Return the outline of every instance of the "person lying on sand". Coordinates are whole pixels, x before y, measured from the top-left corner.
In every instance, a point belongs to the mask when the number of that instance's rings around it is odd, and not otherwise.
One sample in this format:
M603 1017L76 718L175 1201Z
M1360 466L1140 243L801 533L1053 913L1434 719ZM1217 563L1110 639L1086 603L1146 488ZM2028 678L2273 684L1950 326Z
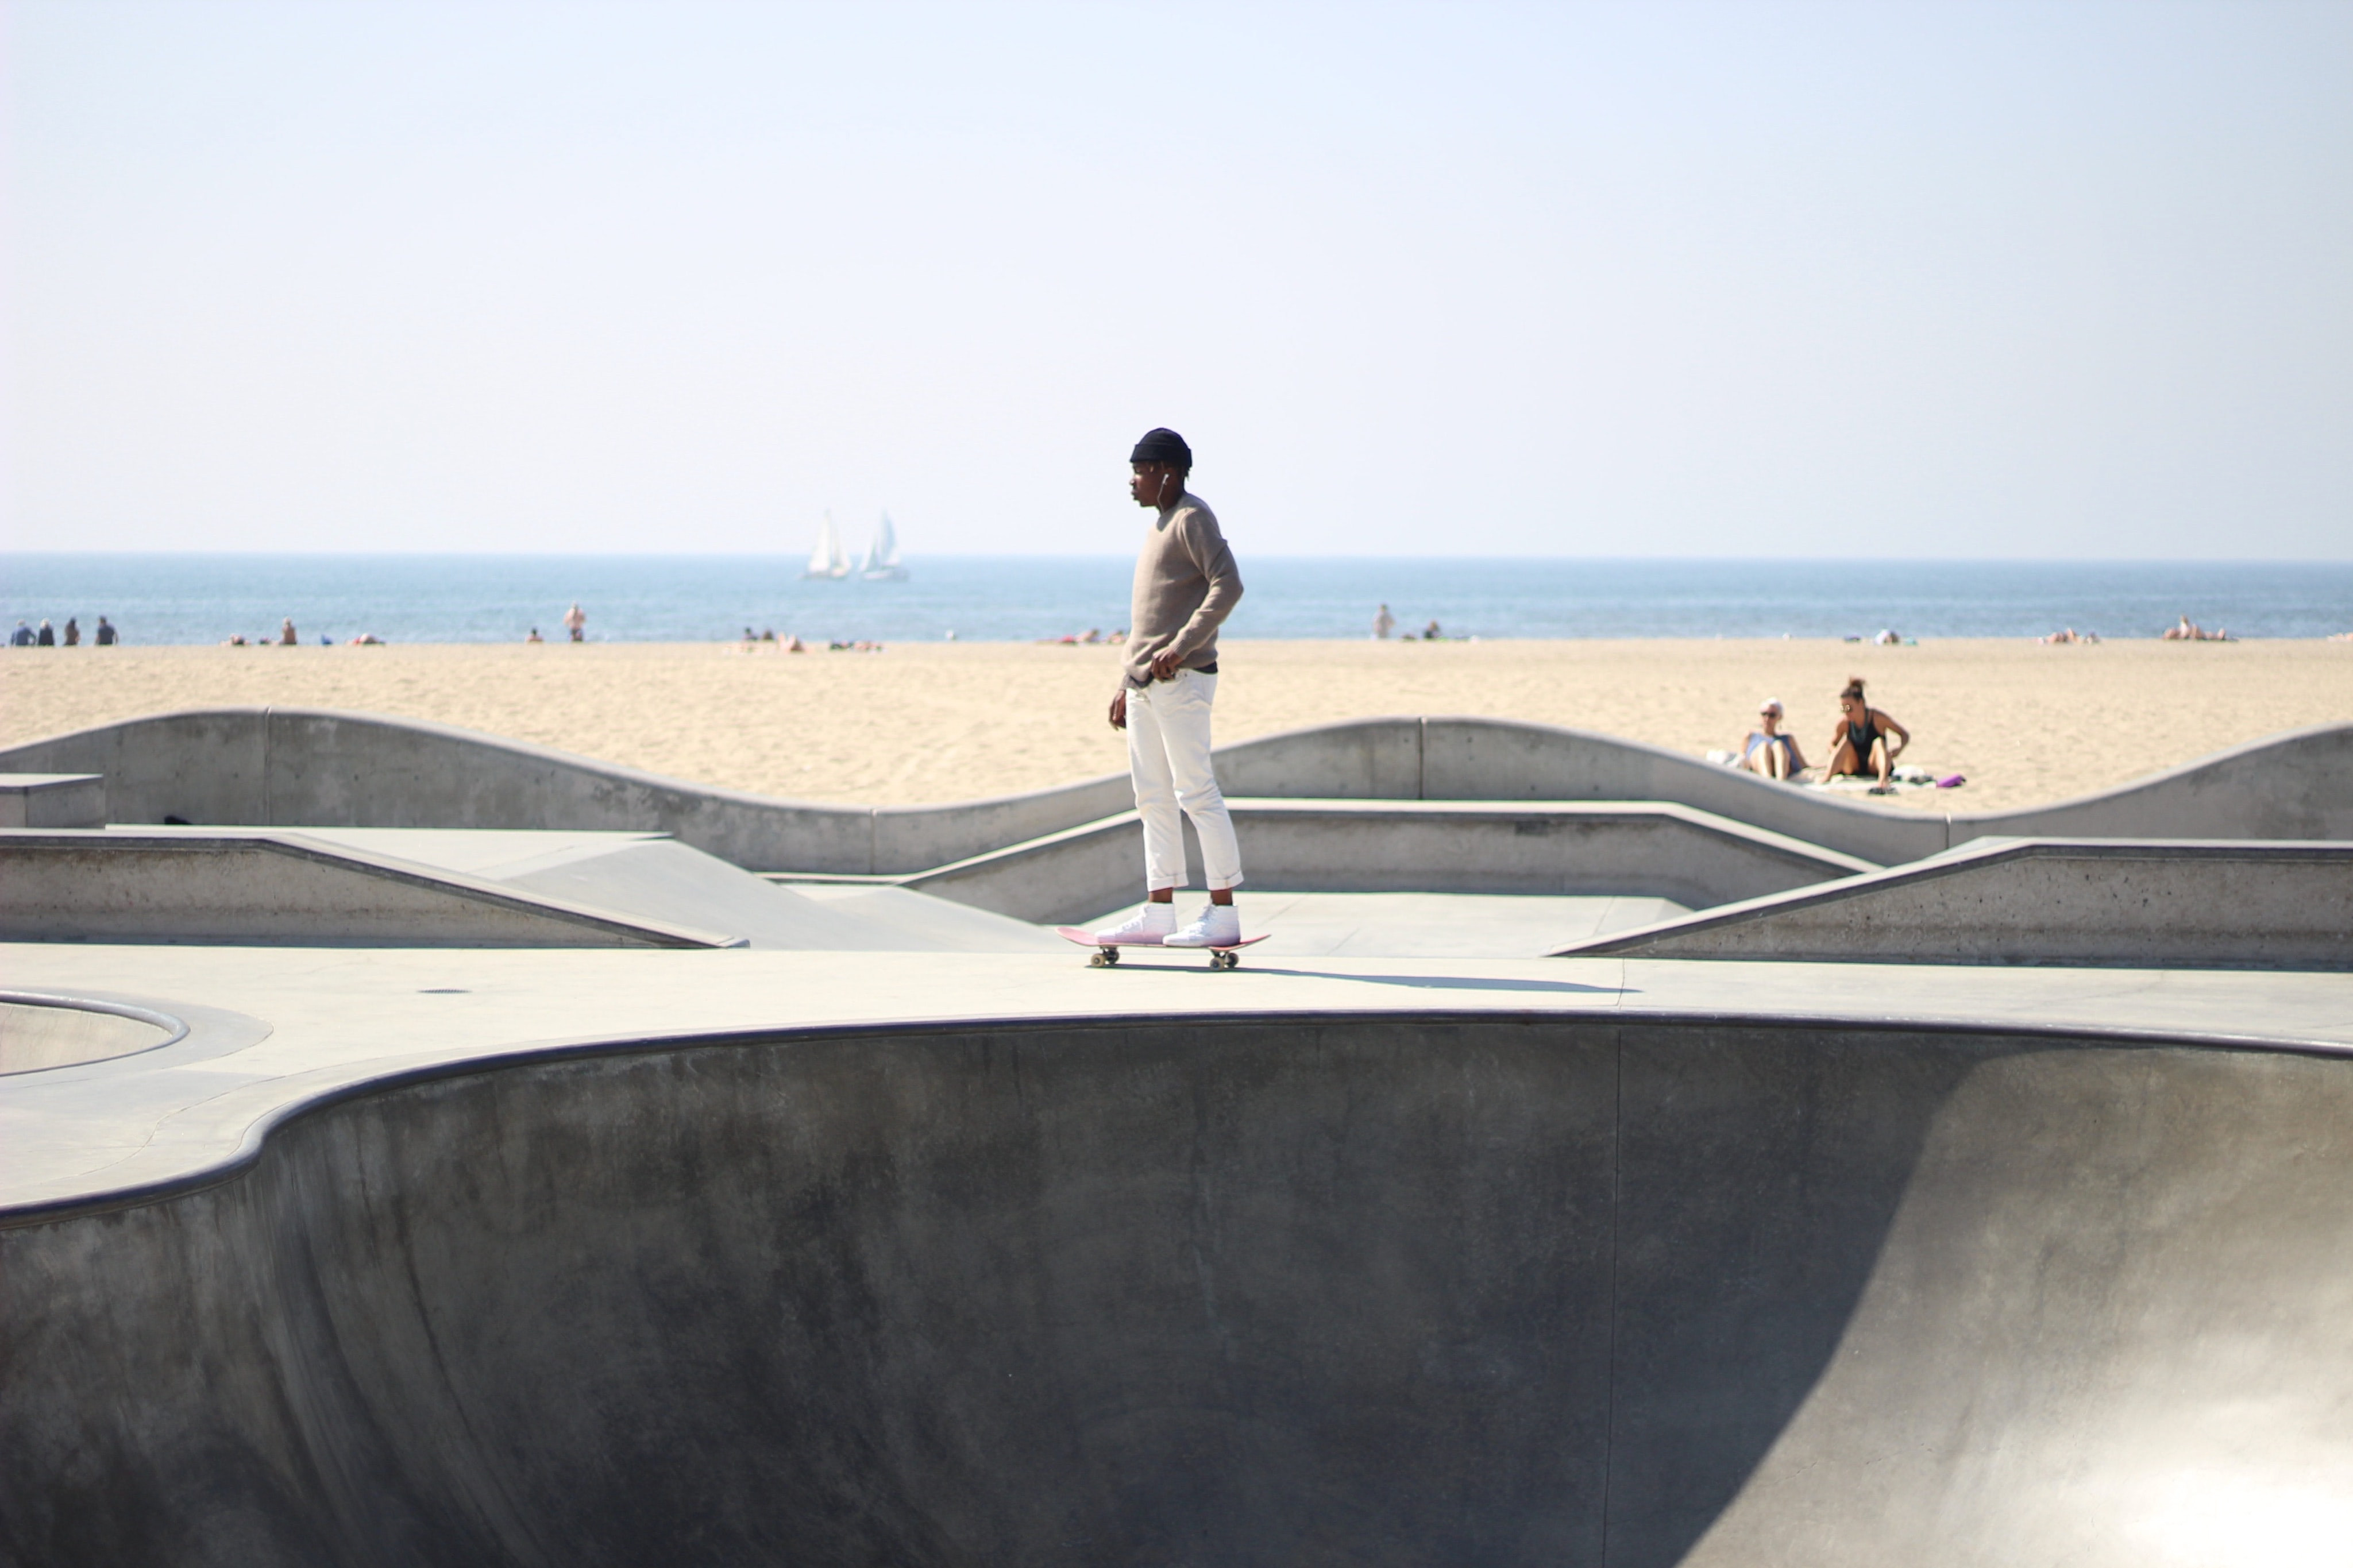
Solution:
M1831 760L1824 777L1876 775L1872 794L1892 793L1891 778L1895 760L1909 744L1909 732L1888 714L1867 705L1862 677L1852 678L1841 694L1840 705L1843 717L1832 738Z
M2161 634L2162 640L2201 641L2233 641L2226 627L2209 633L2185 615L2179 617L2177 626Z
M2090 633L2080 633L2071 626L2036 639L2041 644L2046 646L2078 644L2096 644L2099 640L2096 635Z
M1778 728L1784 710L1780 700L1767 699L1759 709L1759 730L1750 731L1745 741L1739 767L1783 782L1794 778L1807 767L1793 737L1780 732Z

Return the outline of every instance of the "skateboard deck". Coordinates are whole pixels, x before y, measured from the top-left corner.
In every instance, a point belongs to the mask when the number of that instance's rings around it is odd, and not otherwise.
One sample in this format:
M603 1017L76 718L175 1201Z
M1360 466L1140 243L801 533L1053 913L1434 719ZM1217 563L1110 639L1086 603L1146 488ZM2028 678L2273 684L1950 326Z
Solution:
M1056 928L1057 934L1077 944L1096 950L1089 961L1090 967L1108 967L1118 964L1121 948L1127 946L1160 949L1161 943L1107 943L1100 942L1092 933L1080 928L1064 926ZM1269 932L1240 939L1238 942L1204 948L1166 948L1172 952L1208 952L1210 955L1210 967L1214 970L1230 970L1239 966L1238 950L1266 940Z

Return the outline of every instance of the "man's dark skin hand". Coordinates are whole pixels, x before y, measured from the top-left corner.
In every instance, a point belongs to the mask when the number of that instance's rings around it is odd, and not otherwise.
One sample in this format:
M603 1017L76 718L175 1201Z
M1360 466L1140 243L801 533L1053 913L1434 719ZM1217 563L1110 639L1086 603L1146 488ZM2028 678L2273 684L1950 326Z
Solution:
M1184 473L1170 464L1137 463L1132 465L1131 495L1139 506L1158 510L1183 494ZM1179 656L1171 650L1155 656L1150 663L1150 676L1155 681L1171 679L1179 667ZM1108 722L1117 731L1126 728L1126 693L1124 688L1111 701Z

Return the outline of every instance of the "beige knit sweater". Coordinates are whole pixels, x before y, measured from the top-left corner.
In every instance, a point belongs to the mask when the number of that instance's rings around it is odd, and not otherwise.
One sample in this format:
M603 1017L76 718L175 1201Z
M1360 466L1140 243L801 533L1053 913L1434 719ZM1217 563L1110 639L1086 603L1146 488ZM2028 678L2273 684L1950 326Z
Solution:
M1182 668L1198 669L1217 661L1216 633L1243 593L1242 582L1215 515L1205 502L1188 492L1156 513L1139 556L1134 581L1130 630L1123 668L1124 684L1140 689L1150 681L1149 665L1155 655L1172 648L1179 654Z

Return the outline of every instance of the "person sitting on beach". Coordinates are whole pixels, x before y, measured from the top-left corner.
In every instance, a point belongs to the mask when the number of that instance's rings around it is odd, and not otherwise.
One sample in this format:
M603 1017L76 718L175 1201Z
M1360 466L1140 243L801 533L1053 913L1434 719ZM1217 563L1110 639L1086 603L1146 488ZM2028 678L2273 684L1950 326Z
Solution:
M1759 709L1759 730L1750 731L1745 741L1739 767L1782 782L1792 779L1808 767L1792 736L1778 731L1785 709L1778 700L1767 699Z
M63 646L69 647L79 646L80 638L80 631L76 618L70 616L63 628L62 638Z
M1426 626L1421 635L1421 641L1432 641L1442 640L1440 624L1433 618Z
M2095 634L2079 633L2071 626L2036 639L2041 645L2047 646L2079 644L2097 644L2099 639Z
M807 644L796 634L787 634L783 646L783 651L796 654L807 651Z
M41 647L54 647L56 641L55 631L51 622L45 617L39 623L35 644Z
M525 639L526 645L543 645L544 640L537 627L533 626L529 631Z
M1864 697L1864 679L1855 676L1840 695L1840 705L1843 717L1832 738L1831 761L1825 771L1825 778L1876 775L1871 794L1892 793L1891 779L1896 757L1909 745L1909 732L1887 713L1869 706Z
M281 623L280 634L279 639L280 646L299 646L300 641L295 625L290 617L283 617Z
M10 647L26 647L34 645L35 635L30 626L22 618L10 637Z
M106 616L100 615L94 635L95 645L101 647L116 646L120 634Z

